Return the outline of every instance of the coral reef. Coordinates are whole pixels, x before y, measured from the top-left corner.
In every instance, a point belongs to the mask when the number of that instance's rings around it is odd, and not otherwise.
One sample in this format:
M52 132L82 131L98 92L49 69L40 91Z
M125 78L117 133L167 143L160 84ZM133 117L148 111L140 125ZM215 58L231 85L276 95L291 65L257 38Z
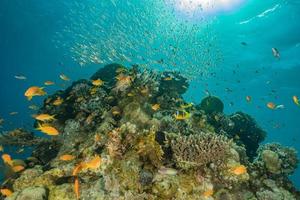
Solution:
M48 138L37 137L29 131L18 129L0 134L0 144L19 146L32 146L33 150L31 156L22 161L18 160L7 161L3 164L10 172L15 165L20 165L23 170L8 174L1 188L9 189L14 193L5 199L62 200L87 199L104 200L205 200L244 200L273 200L300 199L300 195L288 178L296 169L298 161L295 150L276 144L260 145L266 134L249 115L239 112L229 115L222 113L224 106L219 98L211 96L207 97L197 106L184 100L182 95L187 91L189 85L188 80L176 72L158 72L142 68L136 65L128 67L117 64L110 64L100 69L88 80L78 80L65 90L58 91L44 100L44 106L37 112L56 116L49 124L59 130L59 135ZM0 199L4 199L5 194L1 194Z

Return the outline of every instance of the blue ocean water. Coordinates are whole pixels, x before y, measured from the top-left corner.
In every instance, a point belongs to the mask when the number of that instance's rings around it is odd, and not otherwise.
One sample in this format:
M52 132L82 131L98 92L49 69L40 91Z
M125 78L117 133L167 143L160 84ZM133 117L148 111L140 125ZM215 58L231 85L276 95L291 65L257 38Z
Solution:
M205 90L220 97L224 101L226 114L241 110L253 116L261 127L268 132L266 142L278 142L295 148L300 152L299 125L300 108L295 105L292 99L294 95L300 97L300 23L300 2L296 0L272 0L266 1L252 0L246 1L229 11L223 10L201 15L188 16L173 8L173 3L169 3L163 8L164 1L122 1L112 0L105 3L95 0L89 0L84 2L63 0L59 2L34 0L21 1L15 0L0 0L0 86L1 98L0 117L5 119L2 130L9 130L19 127L32 128L33 121L31 115L35 112L27 108L32 104L41 105L43 99L38 99L28 102L24 96L25 89L33 85L43 85L43 81L50 80L63 84L59 77L62 72L74 80L90 77L98 68L111 61L143 64L159 70L176 69L191 78L191 86L185 97L196 104L206 95ZM285 105L283 109L271 110L265 106L269 102ZM13 149L7 148L8 153L20 158L30 155L28 150L23 154L13 154ZM299 188L300 169L291 178ZM280 59L275 58L271 52L274 47L280 51ZM61 88L59 85L47 88L49 94ZM158 64L151 61L163 59L166 66L162 67ZM93 50L102 56L95 64ZM22 81L13 77L17 75L23 75L28 78ZM253 101L249 104L244 98L249 95ZM18 115L10 115L11 112L18 112Z

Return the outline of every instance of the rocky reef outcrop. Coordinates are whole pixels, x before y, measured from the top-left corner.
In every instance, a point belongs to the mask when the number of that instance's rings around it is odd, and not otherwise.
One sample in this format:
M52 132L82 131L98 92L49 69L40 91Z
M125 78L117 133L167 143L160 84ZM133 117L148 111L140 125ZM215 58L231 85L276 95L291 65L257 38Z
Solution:
M0 138L0 144L23 145L25 138L33 149L32 157L25 160L24 169L7 176L1 188L14 192L5 199L61 200L89 199L102 200L152 200L228 200L293 200L300 199L300 195L288 178L295 170L298 162L295 150L276 144L259 145L267 135L248 114L240 112L229 115L223 114L223 102L216 97L207 97L197 106L184 100L182 96L189 86L188 81L178 73L170 72L158 72L140 68L136 65L129 68L118 64L111 64L100 69L88 80L79 80L63 91L58 91L44 100L44 104L37 114L45 113L55 116L55 120L46 123L59 130L59 135L53 136L49 139L36 137L33 133L23 130L13 131L18 134L13 140L8 136L13 132L3 133ZM54 103L57 99L61 100L59 104ZM0 199L4 199L6 195L2 195ZM12 167L5 164L5 168Z

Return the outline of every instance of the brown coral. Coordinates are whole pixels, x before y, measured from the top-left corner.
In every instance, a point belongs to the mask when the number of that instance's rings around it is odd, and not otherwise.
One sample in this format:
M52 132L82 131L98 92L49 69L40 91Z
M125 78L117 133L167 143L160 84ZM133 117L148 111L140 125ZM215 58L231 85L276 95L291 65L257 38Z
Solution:
M201 167L207 164L213 163L217 166L223 166L227 157L230 155L230 148L232 141L221 135L217 135L213 133L206 133L202 132L202 133L195 135L183 136L179 136L171 141L171 148L178 167L185 169Z

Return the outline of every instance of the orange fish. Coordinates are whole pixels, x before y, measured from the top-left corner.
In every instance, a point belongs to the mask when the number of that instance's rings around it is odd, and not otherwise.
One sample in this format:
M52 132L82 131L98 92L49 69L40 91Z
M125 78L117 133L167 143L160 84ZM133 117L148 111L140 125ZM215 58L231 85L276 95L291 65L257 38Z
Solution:
M63 161L70 161L76 158L75 157L75 156L69 154L65 154L59 157L59 159Z
M300 106L299 100L297 96L293 96L293 100L296 105L299 106Z
M83 163L81 163L77 165L74 169L72 174L73 176L77 176L77 175L83 168Z
M160 110L160 104L156 104L152 105L151 109L152 107L152 110L157 111L159 108Z
M13 192L11 190L7 189L0 189L1 194L6 197L7 197L11 196Z
M7 154L3 154L2 157L3 162L9 165L12 165L12 161L11 156Z
M50 125L46 124L40 125L42 124L38 124L38 126L37 130L38 130L48 135L55 136L59 134L58 130Z
M80 197L79 188L80 190L79 185L79 181L78 177L75 177L74 187L74 191L76 195L76 198L79 199Z
M16 171L16 173L21 171L24 170L24 166L20 165L16 165L18 166L15 166L12 168L15 173Z
M214 192L213 189L210 189L208 190L204 192L203 192L202 196L207 197L211 197L212 196Z
M90 169L96 169L100 167L101 163L101 158L99 156L95 156L93 159L88 162L85 163L85 168Z
M55 83L51 81L46 81L45 80L44 85L48 86L56 84Z
M251 96L246 96L246 100L247 102L251 102L252 98Z
M33 117L37 120L42 121L42 122L55 120L54 116L56 115L42 114L38 114L40 115L33 115Z
M63 74L62 73L59 77L63 80L66 81L70 81L70 78Z
M26 96L28 100L31 100L33 96L43 96L47 94L43 89L45 88L41 87L33 86L29 88L28 88L25 93L24 95Z
M58 98L53 102L53 105L58 106L62 104L64 100L60 97L56 97Z
M268 104L267 102L267 107L272 110L273 110L277 107L276 106L273 102L269 102Z
M234 167L230 170L233 174L237 175L241 175L247 173L247 169L244 165L240 165L235 167Z

